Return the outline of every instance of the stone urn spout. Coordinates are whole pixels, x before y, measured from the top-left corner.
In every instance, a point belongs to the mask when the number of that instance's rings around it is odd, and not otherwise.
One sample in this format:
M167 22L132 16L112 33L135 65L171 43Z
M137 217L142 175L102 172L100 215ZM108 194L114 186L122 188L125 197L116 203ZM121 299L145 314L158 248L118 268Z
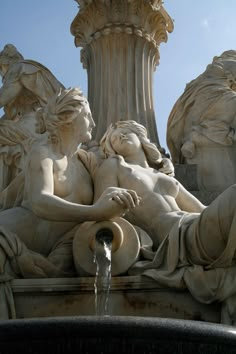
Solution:
M135 262L138 258L140 249L140 243L138 235L134 227L129 222L122 218L116 218L111 220L99 222L85 222L79 227L74 238L73 244L74 264L79 275L83 274L96 275L96 265L94 262L94 254L96 246L96 242L101 243L106 242L111 244L111 272L112 276L126 273L128 270Z

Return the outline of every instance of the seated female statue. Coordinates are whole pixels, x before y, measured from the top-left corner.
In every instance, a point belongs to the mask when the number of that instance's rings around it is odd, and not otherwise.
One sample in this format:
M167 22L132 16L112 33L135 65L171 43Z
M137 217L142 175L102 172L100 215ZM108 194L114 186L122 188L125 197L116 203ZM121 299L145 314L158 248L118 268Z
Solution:
M0 213L0 272L3 271L7 254L9 259L14 258L23 276L35 276L39 275L54 276L68 270L63 268L63 254L68 254L71 260L71 244L74 233L74 229L79 223L92 220L97 221L111 218L122 215L129 208L136 206L139 202L136 192L123 189L111 188L106 190L99 200L93 205L93 187L90 175L77 155L77 148L80 143L84 143L90 140L94 122L92 118L88 102L79 89L62 90L51 98L46 106L38 111L38 119L37 128L42 135L40 140L36 142L29 153L25 168L24 198L21 206L6 210ZM32 262L26 257L21 257L23 263L19 265L20 259L26 246L31 251ZM47 261L58 267L58 273L52 266L52 269ZM35 267L31 264L36 258ZM116 202L115 198L119 198L119 203Z

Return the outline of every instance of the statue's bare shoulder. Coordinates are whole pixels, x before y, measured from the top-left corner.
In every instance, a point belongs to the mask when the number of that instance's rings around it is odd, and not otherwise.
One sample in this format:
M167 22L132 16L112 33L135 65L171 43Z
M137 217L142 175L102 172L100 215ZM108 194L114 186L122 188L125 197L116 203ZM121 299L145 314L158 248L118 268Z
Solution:
M99 167L96 175L98 176L95 178L101 178L101 176L106 176L106 174L108 174L117 175L121 160L123 161L123 159L121 156L117 155L115 156L111 156L103 160L103 161Z
M97 200L107 187L115 187L119 186L118 178L118 174L119 160L116 156L111 156L104 160L99 167L96 173L94 180L94 187L95 193L94 200Z

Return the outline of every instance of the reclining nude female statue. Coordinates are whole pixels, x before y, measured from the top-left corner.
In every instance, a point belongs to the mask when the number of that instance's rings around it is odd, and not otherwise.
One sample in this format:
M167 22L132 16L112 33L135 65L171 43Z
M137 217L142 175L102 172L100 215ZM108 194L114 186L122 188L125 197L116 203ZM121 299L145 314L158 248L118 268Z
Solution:
M91 139L91 134L94 124L89 107L88 102L79 89L63 89L56 95L50 98L47 105L39 110L37 115L38 121L37 128L41 134L40 139L36 141L29 153L25 169L24 197L21 206L5 210L0 215L0 318L4 317L4 299L9 302L9 287L7 287L7 281L15 277L31 278L36 277L56 277L73 276L72 240L78 226L81 222L107 220L124 214L126 210L134 207L140 203L135 191L117 188L108 188L98 200L93 205L93 188L91 178L83 163L78 159L77 148L80 143L85 143Z
M160 154L155 145L151 144L147 137L145 128L134 121L120 121L108 129L100 143L107 157L99 168L95 176L95 201L109 185L135 190L141 199L140 204L126 213L125 217L128 221L144 230L151 237L153 244L153 250L143 248L143 258L130 269L129 274L142 274L153 278L161 285L174 288L188 288L193 296L201 302L208 303L215 301L224 302L222 314L222 322L234 324L235 310L233 296L236 292L236 259L235 255L236 245L236 185L231 186L207 207L186 190L176 179L158 171L160 164Z

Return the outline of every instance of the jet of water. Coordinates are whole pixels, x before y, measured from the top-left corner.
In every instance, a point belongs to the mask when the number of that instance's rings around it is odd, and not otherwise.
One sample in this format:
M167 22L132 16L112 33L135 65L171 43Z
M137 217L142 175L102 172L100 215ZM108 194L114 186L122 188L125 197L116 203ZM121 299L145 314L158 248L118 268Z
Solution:
M94 286L95 292L95 303L96 315L101 316L109 315L108 314L109 295L111 284L111 256L112 242L104 236L104 239L102 238L96 239L94 253L94 261L97 267Z

